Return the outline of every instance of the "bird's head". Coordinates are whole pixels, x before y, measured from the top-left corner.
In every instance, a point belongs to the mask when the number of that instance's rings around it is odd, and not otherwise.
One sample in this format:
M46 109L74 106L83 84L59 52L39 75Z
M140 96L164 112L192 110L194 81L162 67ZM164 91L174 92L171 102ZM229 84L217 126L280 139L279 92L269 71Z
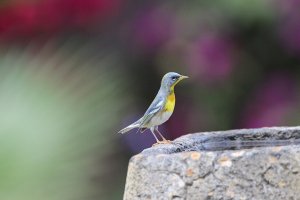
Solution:
M166 74L165 74L163 78L162 79L161 85L164 87L166 87L172 91L173 89L174 91L174 86L179 82L184 79L188 78L188 76L181 75L175 72L170 72Z

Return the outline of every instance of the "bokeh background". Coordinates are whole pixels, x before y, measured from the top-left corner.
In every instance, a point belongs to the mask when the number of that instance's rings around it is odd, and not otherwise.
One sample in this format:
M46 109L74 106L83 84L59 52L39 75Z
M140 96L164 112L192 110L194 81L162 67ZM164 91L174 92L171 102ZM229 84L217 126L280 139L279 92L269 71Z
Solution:
M129 157L154 144L154 140L150 133L138 134L134 131L125 135L116 134L120 129L139 118L151 102L159 87L161 78L167 71L175 71L191 77L176 86L177 104L173 116L160 129L170 140L191 132L270 126L298 125L300 121L300 21L300 0L254 0L250 1L232 0L221 1L199 0L146 1L130 0L1 0L0 6L0 198L7 200L76 200L121 199L124 188L127 166Z

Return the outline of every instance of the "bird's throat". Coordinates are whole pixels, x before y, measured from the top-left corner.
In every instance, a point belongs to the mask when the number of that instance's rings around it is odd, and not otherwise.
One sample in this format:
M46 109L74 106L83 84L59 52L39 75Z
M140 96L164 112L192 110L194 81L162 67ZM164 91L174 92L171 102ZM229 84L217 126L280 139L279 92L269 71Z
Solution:
M172 112L173 112L175 105L175 96L174 91L170 91L172 92L167 96L167 98L165 106L165 111Z

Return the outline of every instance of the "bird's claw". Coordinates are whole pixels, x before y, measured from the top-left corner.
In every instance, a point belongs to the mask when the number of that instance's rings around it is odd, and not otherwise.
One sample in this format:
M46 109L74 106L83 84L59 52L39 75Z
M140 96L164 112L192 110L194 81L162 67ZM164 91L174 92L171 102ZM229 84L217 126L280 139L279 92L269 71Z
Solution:
M163 141L158 141L151 146L156 146L160 144L171 144L171 141L169 140L161 140Z

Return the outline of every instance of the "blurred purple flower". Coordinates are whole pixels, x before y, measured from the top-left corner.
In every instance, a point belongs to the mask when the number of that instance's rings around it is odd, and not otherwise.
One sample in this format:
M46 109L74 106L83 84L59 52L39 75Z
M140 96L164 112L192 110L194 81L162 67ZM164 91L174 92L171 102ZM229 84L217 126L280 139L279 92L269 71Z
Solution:
M187 61L188 66L191 74L198 77L202 81L208 82L208 83L217 81L221 81L229 77L233 69L235 60L234 57L234 49L231 40L227 38L220 36L216 34L211 34L211 33L202 36L197 40L188 52Z
M143 12L138 15L136 20L133 22L132 29L132 33L133 41L140 47L147 51L151 51L155 50L165 43L165 42L169 40L172 35L174 31L174 16L168 11L162 8L158 9L150 9Z
M296 94L295 81L291 78L289 74L279 73L275 73L263 84L253 96L249 98L249 101L244 113L242 115L241 126L245 128L253 128L258 127L280 125L284 125L286 118L293 106L296 99Z
M277 3L276 4L280 12L286 14L290 14L292 12L299 12L300 2L300 0L277 0Z

